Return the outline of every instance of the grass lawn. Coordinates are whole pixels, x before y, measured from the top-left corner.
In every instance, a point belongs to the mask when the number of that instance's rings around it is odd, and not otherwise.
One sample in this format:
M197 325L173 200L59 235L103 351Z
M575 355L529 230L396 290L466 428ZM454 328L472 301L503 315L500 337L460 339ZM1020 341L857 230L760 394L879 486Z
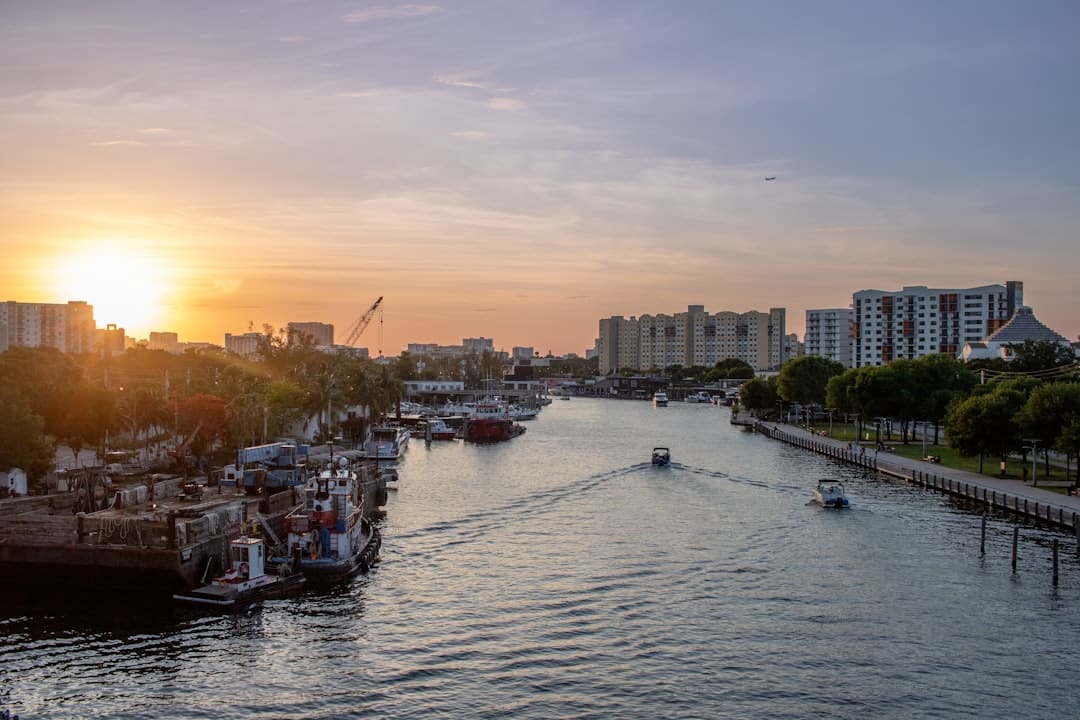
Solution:
M895 455L913 459L920 459L927 455L939 456L941 466L962 470L979 474L979 457L963 457L958 451L946 445L935 445L928 442L924 453L921 439L911 440L907 446L898 439L900 434L894 433L892 441L886 440L884 433L881 440L892 448ZM1017 456L1009 459L1006 468L1006 473L1003 477L999 471L1000 460L996 457L984 457L982 474L989 476L1025 480L1030 475L1031 461L1029 456L1027 464L1021 464L1021 457ZM853 425L833 423L831 438L846 442L856 439L856 427ZM1038 479L1060 482L1067 481L1064 467L1050 466L1050 476L1046 478L1044 464L1040 461L1038 468ZM876 434L871 426L860 441L869 451L874 449ZM817 423L813 429L829 436L829 427L827 423ZM1073 468L1069 474L1068 480L1075 482L1077 469ZM1067 488L1047 487L1046 489L1065 493ZM865 440L868 433L870 440Z

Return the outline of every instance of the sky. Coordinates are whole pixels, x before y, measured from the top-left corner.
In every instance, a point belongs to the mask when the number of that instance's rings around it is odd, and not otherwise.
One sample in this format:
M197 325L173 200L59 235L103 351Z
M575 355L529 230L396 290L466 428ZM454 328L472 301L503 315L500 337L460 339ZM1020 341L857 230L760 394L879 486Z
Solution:
M223 343L224 334L308 321L332 322L340 342L380 295L382 308L356 344L394 356L412 342L452 345L467 337L491 337L497 349L582 354L593 346L600 318L682 312L694 304L712 312L787 309L787 332L803 333L806 308L848 307L854 291L920 285L957 289L1020 280L1039 320L1071 339L1080 335L1080 4L1073 2L772 2L590 0L384 3L284 0L0 2L0 301L93 303L98 326L115 323L137 338L156 330L178 332L182 341Z

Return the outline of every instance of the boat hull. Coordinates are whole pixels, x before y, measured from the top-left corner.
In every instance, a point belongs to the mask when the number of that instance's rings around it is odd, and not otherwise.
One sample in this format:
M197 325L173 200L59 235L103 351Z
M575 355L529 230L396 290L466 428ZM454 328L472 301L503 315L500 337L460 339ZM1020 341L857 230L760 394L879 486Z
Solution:
M505 441L524 433L526 428L508 420L501 420L486 419L480 420L472 419L465 424L464 439L469 442L476 443L488 443Z

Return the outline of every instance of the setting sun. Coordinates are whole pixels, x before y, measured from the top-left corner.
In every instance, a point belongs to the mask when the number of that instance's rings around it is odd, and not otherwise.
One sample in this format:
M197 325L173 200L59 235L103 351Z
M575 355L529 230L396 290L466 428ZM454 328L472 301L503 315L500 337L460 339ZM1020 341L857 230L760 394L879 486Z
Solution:
M162 301L166 294L167 278L163 261L125 243L104 244L93 251L66 255L58 259L50 268L54 290L58 295L71 300L84 300L93 306L95 320L99 328L114 323L131 334L146 332L161 319Z

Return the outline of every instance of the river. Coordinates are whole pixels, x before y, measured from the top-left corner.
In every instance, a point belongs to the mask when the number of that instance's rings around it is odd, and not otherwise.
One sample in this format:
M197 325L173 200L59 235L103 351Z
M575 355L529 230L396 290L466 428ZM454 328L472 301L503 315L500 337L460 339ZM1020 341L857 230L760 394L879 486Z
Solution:
M91 596L28 604L10 587L0 608L0 710L30 718L1059 718L1075 712L1080 668L1080 571L1072 541L1064 539L1060 585L1051 585L1049 531L1022 528L1018 573L1010 571L1011 525L1005 518L990 519L985 557L979 553L980 519L976 510L937 494L842 465L731 426L727 408L677 403L661 409L644 402L577 399L552 403L519 439L491 446L413 441L400 470L400 489L387 500L380 565L336 590L265 602L236 614L203 614ZM807 502L820 477L844 479L853 508L827 512ZM673 466L654 469L648 459L655 444L672 448Z

